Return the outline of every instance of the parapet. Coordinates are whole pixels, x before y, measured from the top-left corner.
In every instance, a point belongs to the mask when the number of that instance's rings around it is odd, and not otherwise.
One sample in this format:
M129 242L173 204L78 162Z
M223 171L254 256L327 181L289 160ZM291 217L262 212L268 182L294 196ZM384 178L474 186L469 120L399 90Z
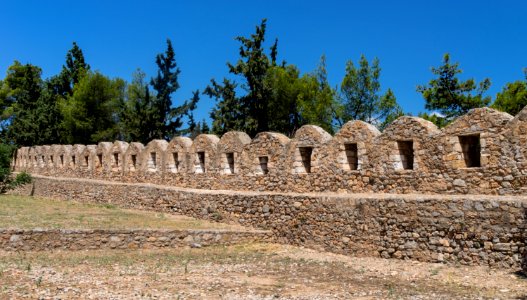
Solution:
M139 158L142 154L145 148L143 144L137 142L133 142L129 144L129 145L125 153L123 164L123 172L126 176L126 174L135 173L140 170L143 170L141 162Z
M168 146L168 142L164 140L157 139L149 142L146 146L144 150L141 155L141 164L144 172L153 173L160 173L164 172L164 167L163 169L165 153Z
M373 192L409 193L496 194L527 194L527 107L515 117L489 108L478 108L470 111L440 130L433 123L417 117L403 116L391 123L382 133L373 125L360 121L349 121L333 136L317 126L305 125L298 129L292 140L280 133L261 132L252 139L245 133L236 131L227 132L220 138L211 134L201 134L193 140L187 137L175 137L171 141L153 140L145 146L140 143L102 142L97 145L62 145L23 147L17 151L13 165L16 170L26 170L38 174L96 178L131 182L141 181L195 188L242 190L291 191Z
M316 172L320 166L320 161L324 159L325 153L320 149L323 149L326 143L331 140L332 136L319 126L311 125L305 125L296 131L294 138L290 142L284 158L284 164L292 174L307 174Z
M241 155L242 167L242 171L245 175L252 176L256 175L279 174L283 168L282 164L284 160L284 156L286 148L290 144L290 139L283 134L271 132L263 132L257 134L251 142L245 145Z
M191 172L193 165L190 164L190 153L192 145L192 139L185 137L174 137L170 142L167 147L165 155L165 171L169 173L187 173Z
M218 171L219 167L219 162L217 161L218 151L218 147L219 139L216 135L208 134L202 134L197 136L194 140L190 150L190 163L192 166L191 172L198 174L209 173L213 173Z
M246 133L237 131L231 131L224 134L221 138L217 145L218 153L219 157L217 159L219 162L219 169L221 174L230 175L236 174L240 172L241 158L241 154L245 146L251 142L251 138Z

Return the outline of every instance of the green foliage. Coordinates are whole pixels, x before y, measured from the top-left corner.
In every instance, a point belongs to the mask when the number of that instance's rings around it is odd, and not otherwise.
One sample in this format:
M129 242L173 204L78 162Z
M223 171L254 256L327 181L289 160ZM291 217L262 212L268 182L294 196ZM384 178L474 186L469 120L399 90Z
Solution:
M64 98L72 95L74 88L86 74L90 70L90 66L86 63L82 49L78 46L76 42L73 42L72 48L67 52L65 65L63 65L62 70L60 74L51 78L50 82L54 89L54 93Z
M437 68L433 67L431 72L438 77L433 79L426 85L421 85L417 87L417 91L421 93L426 102L425 108L429 110L436 110L445 116L446 122L441 121L436 124L445 124L457 117L468 112L470 109L487 106L490 102L490 97L484 97L483 94L487 91L491 84L490 79L485 79L477 85L473 78L465 81L458 80L457 75L463 73L459 67L459 63L451 63L449 54L448 53L443 56L443 64Z
M16 186L30 183L32 182L32 178L30 174L24 171L22 172L17 174L14 180L14 185Z
M211 114L213 121L213 132L219 134L223 133L229 130L241 130L246 132L250 135L254 135L258 132L269 130L269 119L268 115L271 90L265 81L269 69L276 64L277 48L277 40L270 49L270 57L264 52L263 45L265 40L266 20L264 19L259 26L256 27L256 32L248 38L240 36L235 39L241 43L239 54L240 58L235 65L228 63L229 73L242 77L244 82L241 86L247 93L239 98L236 94L237 84L225 78L222 85L218 83L212 78L211 83L206 89L204 93L217 100L217 104Z
M388 89L386 93L381 97L380 102L379 109L384 115L384 119L378 126L380 130L384 130L388 125L398 118L405 115L401 107L397 104L396 98L392 90Z
M156 63L158 67L158 71L157 76L151 79L151 84L156 93L153 107L154 111L152 117L150 128L153 137L163 139L161 138L169 139L173 136L179 133L179 128L183 125L182 120L184 116L188 116L189 113L196 108L196 105L199 100L199 91L194 92L191 99L178 106L173 107L173 102L171 96L179 88L178 77L180 71L175 61L175 53L173 49L171 41L167 39L167 48L165 53L156 55Z
M30 175L24 172L18 174L14 180L11 175L11 161L14 152L16 148L15 146L1 143L0 146L0 193L4 193L8 190L22 184L30 183L32 179Z
M307 124L318 125L330 133L334 133L333 122L337 115L339 103L336 100L336 91L330 87L327 78L327 73L326 69L325 56L322 56L318 67L314 72L306 74L300 79L300 93L298 97L298 108L302 125Z
M248 38L239 36L235 39L241 43L239 54L240 58L235 65L228 63L229 72L233 74L242 76L246 81L245 85L247 92L245 96L241 98L241 102L248 111L247 121L247 129L248 133L253 135L259 132L267 131L269 127L268 109L269 105L268 101L271 91L265 83L268 69L276 64L277 48L277 39L270 49L270 57L264 52L263 45L265 41L266 23L266 19L262 19L260 26L256 26L256 32Z
M390 122L403 114L402 110L398 104L394 94L389 88L385 95L380 94L381 87L379 79L381 70L377 57L370 64L363 54L359 61L359 65L357 68L351 60L346 63L346 74L342 81L340 88L340 100L342 106L339 111L339 122L342 124L350 120L362 120L376 125L382 129Z
M449 123L447 119L443 117L436 114L429 114L425 112L423 112L418 114L418 117L429 121L433 123L440 128L445 127Z
M4 191L3 190L5 185L6 186L9 181L11 173L11 159L12 159L15 148L14 146L6 144L0 143L0 190Z
M216 100L216 105L211 111L210 116L212 119L212 132L218 135L221 135L230 130L238 130L245 131L252 126L252 121L248 119L249 112L248 108L241 101L241 99L236 96L236 84L228 79L224 79L222 84L217 83L213 78L210 85L209 84L205 89L203 93Z
M138 70L131 76L133 77L132 82L126 87L126 98L120 110L121 130L124 134L124 140L131 141L137 141L145 144L154 138L154 130L152 129L152 125L155 120L156 109L155 106L155 97L151 95L148 85L145 81L146 74L140 70Z
M298 109L298 101L301 89L301 85L299 77L299 70L293 65L287 66L276 66L269 68L265 81L266 85L270 87L271 93L268 99L269 103L269 111L267 112L269 121L269 130L283 133L291 136L301 126L302 122Z
M114 140L120 138L121 134L118 122L118 114L119 108L123 106L124 98L125 82L120 79L111 79L98 72L88 72L76 85L72 96L65 100L61 100L61 108L64 118L63 128L67 134L68 142L72 144L77 143L87 144L96 143L102 140Z
M506 112L514 116L522 110L527 104L527 69L525 69L525 81L516 81L508 84L503 88L501 92L497 94L495 102L492 105L493 108Z
M202 131L199 133L208 134L209 134L211 130L210 130L209 126L205 120L204 118L201 123L201 127L200 131Z
M16 60L9 68L6 76L0 88L0 101L3 110L2 117L5 129L5 139L13 143L24 146L36 144L48 144L60 142L59 124L61 119L56 99L46 83L41 78L41 68L29 64L23 65Z
M240 58L235 65L228 63L230 73L239 76L243 80L240 84L225 78L221 84L212 79L210 84L203 92L210 97L216 99L217 103L211 114L213 121L212 131L219 135L231 130L237 130L244 131L253 136L259 132L271 130L284 133L291 136L301 126L307 123L321 126L329 132L333 132L333 119L337 110L337 104L334 96L335 92L328 84L324 56L316 71L300 76L300 71L293 65L277 64L277 40L270 48L269 54L265 53L263 46L265 41L266 21L265 18L249 38L243 37L235 38L241 43L240 50ZM244 90L246 94L238 95L240 90Z

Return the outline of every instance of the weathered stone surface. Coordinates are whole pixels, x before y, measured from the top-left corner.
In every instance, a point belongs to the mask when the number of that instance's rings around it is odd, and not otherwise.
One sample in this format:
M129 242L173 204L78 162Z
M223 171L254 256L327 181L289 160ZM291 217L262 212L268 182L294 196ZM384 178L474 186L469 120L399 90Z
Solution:
M34 186L28 185L13 192L28 194L32 191L37 196L96 203L110 203L124 207L182 214L204 219L236 222L246 226L270 230L274 241L316 248L344 254L376 256L427 261L491 266L496 267L519 267L525 254L527 222L526 218L527 198L522 196L386 194L352 194L320 193L316 194L199 190L138 183L121 183L106 181L83 179L47 177L35 175ZM108 241L113 234L122 240L115 247L124 247L134 241L166 244L171 235L165 233L153 236L143 235L143 239L126 239L115 233L100 238ZM223 234L208 233L199 236L185 235L180 238L187 245L225 239ZM8 241L16 232L5 237Z
M168 142L161 140L152 141L145 147L138 143L101 142L97 145L63 145L23 147L18 150L13 161L15 171L26 171L36 175L103 180L116 191L106 188L98 190L89 185L67 188L55 183L56 193L50 190L42 194L61 198L68 197L93 198L128 206L168 211L174 210L201 217L220 219L231 218L236 221L275 230L280 238L295 243L312 244L347 253L367 252L390 257L437 260L454 261L495 265L514 265L525 255L525 211L527 204L522 198L508 199L510 195L527 196L527 107L514 117L489 108L477 108L460 117L441 130L431 123L416 117L399 117L381 133L371 125L358 121L349 122L333 137L319 127L306 124L297 131L292 139L278 133L263 132L252 139L242 132L227 132L221 139L213 135L201 135L192 140L180 137ZM422 194L424 199L399 197L387 198L382 194ZM145 183L124 192L119 183ZM124 153L122 168L117 167L114 153ZM338 192L343 198L337 201L335 197L311 193L327 193ZM378 196L362 198L351 193L378 193ZM429 198L428 194L453 195L449 198ZM253 195L253 191L269 192L260 198ZM197 189L177 192L169 187ZM155 188L148 184L165 185L166 189ZM348 244L343 243L343 236L351 238ZM42 191L44 187L36 185L35 192Z
M244 242L265 241L271 241L271 234L266 231L240 231L218 230L60 230L56 229L44 230L32 230L0 229L0 249L6 251L43 251L56 249L69 250L102 249L122 249L153 248L198 247L220 244L226 245ZM212 236L221 233L222 239L203 238L207 236ZM200 240L199 244L193 240Z
M478 108L457 119L448 126L440 130L431 123L417 117L402 117L396 120L381 133L372 125L358 121L347 122L333 138L319 127L308 125L299 128L292 140L278 133L260 133L252 140L243 132L228 132L220 139L213 135L200 135L193 140L183 137L176 137L169 143L162 140L151 141L146 147L138 143L102 142L97 145L63 145L23 147L18 150L13 163L14 170L46 175L100 179L127 182L145 182L191 188L229 190L293 192L364 192L509 195L527 193L527 146L527 108L515 117L489 108Z

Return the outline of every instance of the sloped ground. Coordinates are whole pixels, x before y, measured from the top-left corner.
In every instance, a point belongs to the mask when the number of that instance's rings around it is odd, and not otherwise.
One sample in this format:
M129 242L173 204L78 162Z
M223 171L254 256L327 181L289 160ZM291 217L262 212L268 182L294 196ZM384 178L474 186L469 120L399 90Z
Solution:
M162 229L167 230L190 229L219 229L244 231L249 229L241 226L210 222L184 216L136 210L124 209L108 204L104 205L82 203L71 201L64 201L34 197L0 195L0 228L5 229L11 228L24 229L44 228L49 229Z
M0 299L385 299L524 299L527 295L527 280L513 270L497 270L484 267L451 266L407 261L372 258L356 258L290 246L260 243L246 243L232 246L218 245L200 248L117 250L64 251L60 250L37 252L7 252L0 250ZM0 196L0 228L9 228L126 229L208 229L251 230L240 226L208 222L180 216L121 209L108 205L94 205L25 197Z
M527 280L509 271L493 270L482 267L463 267L373 258L355 258L289 246L256 243L232 246L214 246L198 249L115 251L0 253L0 298L7 299L180 299L398 299L520 299L527 295Z

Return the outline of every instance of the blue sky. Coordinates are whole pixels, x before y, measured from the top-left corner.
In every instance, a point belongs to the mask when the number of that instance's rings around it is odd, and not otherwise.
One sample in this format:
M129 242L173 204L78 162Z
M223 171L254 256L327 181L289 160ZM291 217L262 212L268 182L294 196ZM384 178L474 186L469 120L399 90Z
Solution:
M279 38L279 58L298 66L302 72L309 72L315 69L321 55L326 54L330 82L334 86L341 82L347 60L357 61L363 53L370 59L378 57L382 68L381 81L383 90L392 87L399 102L405 111L415 114L424 110L424 99L415 91L416 85L427 83L432 77L430 67L440 65L443 53L450 52L452 60L460 62L464 78L474 78L479 81L486 77L491 78L492 86L487 94L494 96L506 83L523 78L522 68L527 67L527 1L309 1L132 1L11 1L1 0L0 5L0 78L4 77L8 67L15 60L40 66L46 78L59 72L73 41L79 44L92 68L112 77L121 77L129 81L134 70L140 67L150 77L156 73L155 55L165 50L167 37L172 40L181 72L179 80L181 87L173 97L176 102L189 98L193 89L203 90L212 78L222 79L227 73L226 62L237 60L239 44L233 38L239 35L250 35L263 17L268 19L268 47L275 38ZM207 117L215 101L202 96L195 114L197 121Z

